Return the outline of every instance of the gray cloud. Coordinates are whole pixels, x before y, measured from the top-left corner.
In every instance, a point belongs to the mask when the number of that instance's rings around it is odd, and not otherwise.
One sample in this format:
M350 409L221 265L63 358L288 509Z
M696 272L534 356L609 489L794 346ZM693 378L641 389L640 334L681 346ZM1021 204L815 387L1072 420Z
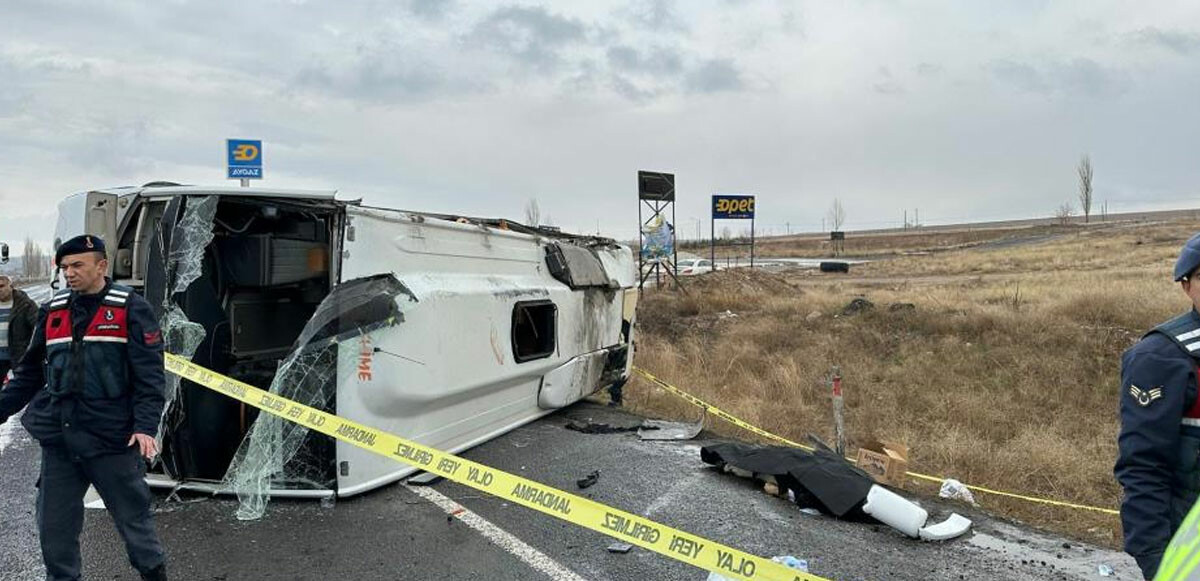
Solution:
M143 119L125 122L115 122L103 121L95 123L86 133L75 136L75 140L66 151L67 156L71 162L83 169L96 170L112 175L128 174L154 167L154 159L146 157L154 150L149 146L153 133L152 124Z
M1200 34L1173 29L1162 29L1151 26L1134 31L1127 34L1127 40L1135 44L1163 48L1181 55L1188 55L1200 49Z
M679 50L660 47L651 48L644 52L626 45L618 45L608 48L607 53L607 59L610 66L615 69L623 72L640 73L646 73L658 75L676 75L683 71L683 60Z
M523 64L538 68L552 68L560 62L560 50L586 39L586 28L581 21L552 13L543 7L507 6L498 9L479 22L473 29L471 40L479 46L511 56Z
M0 78L5 79L5 83L0 83L0 119L17 116L25 107L32 97L31 92L18 81L17 68L0 54Z
M904 86L894 76L888 67L880 67L878 70L878 80L872 84L872 90L878 94L887 95L897 95L905 92Z
M410 12L419 17L430 20L440 20L447 16L452 11L457 8L457 2L454 0L408 0L407 5Z
M914 71L919 75L928 77L939 76L944 72L944 67L936 63L922 62L914 67Z
M1009 60L994 61L986 67L995 79L1020 91L1045 95L1064 95L1090 97L1118 95L1128 90L1132 84L1128 74L1121 70L1107 67L1088 58L1077 58L1066 62L1055 62L1040 66Z
M373 103L420 102L443 95L478 91L482 90L482 86L463 79L452 78L445 75L442 68L433 63L411 60L408 56L388 52L383 54L364 55L362 59L344 66L325 63L315 63L302 68L291 81L290 89L313 90Z
M991 63L986 67L996 79L1021 91L1035 93L1050 93L1051 87L1040 72L1028 64L1007 60L1000 60Z
M744 85L742 75L731 60L725 59L712 59L704 62L698 67L689 72L685 79L685 86L690 92L705 93L711 93L740 90Z
M1132 85L1128 74L1118 70L1106 67L1090 59L1080 58L1066 63L1058 64L1050 69L1054 78L1058 79L1066 91L1094 97L1098 96L1117 95L1125 92Z
M643 1L633 0L624 11L628 16L629 21L637 27L654 32L687 32L687 26L676 10L676 4L674 0L657 0Z
M642 103L648 101L659 95L660 91L640 86L639 84L628 78L618 74L612 74L609 80L608 86L619 95L631 101Z

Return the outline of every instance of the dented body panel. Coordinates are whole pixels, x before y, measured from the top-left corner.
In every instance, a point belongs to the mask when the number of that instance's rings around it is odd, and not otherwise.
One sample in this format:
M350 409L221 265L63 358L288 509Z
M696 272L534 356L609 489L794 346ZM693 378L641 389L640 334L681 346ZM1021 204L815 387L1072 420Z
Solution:
M360 355L353 369L339 370L337 413L440 449L456 451L478 444L601 389L599 375L571 377L576 382L563 389L558 369L574 369L573 361L626 343L622 336L624 294L634 286L632 254L616 245L597 250L615 282L614 288L574 290L553 278L546 267L544 242L534 235L442 220L397 211L348 207L347 232L342 260L343 279L370 275L386 264L413 294L401 304L405 322L389 332L373 334L360 344L341 346ZM548 302L556 307L556 339L553 351L544 357L520 362L514 352L512 323L516 304ZM350 494L401 478L414 470L339 441L339 494ZM546 389L574 396L539 397Z

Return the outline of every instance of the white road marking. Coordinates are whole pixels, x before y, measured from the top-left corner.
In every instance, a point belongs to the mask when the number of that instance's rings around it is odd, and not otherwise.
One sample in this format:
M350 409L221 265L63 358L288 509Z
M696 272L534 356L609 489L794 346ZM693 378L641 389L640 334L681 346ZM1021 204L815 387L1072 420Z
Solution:
M106 510L106 506L103 500L93 486L89 486L84 497L84 506L88 509L95 509Z
M4 424L0 424L0 454L16 439L16 433L19 428L19 416L14 415L7 420Z
M667 492L658 497L643 511L642 516L647 518L651 518L658 512L669 507L677 501L683 500L684 493L704 477L704 473L696 473L686 479L676 481Z
M430 487L419 487L404 485L407 489L432 503L478 532L494 544L512 554L532 568L545 574L555 581L586 581L586 580L526 543Z

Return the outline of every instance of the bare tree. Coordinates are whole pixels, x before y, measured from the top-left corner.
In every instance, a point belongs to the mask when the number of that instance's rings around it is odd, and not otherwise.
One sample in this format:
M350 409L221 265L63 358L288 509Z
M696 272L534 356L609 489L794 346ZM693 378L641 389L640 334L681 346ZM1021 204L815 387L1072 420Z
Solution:
M35 244L36 251L35 256L37 266L36 269L36 277L44 277L50 275L50 264L51 258L45 249L40 246Z
M541 218L540 207L536 198L530 198L524 208L526 225L534 227L538 226Z
M1093 176L1093 170L1089 155L1085 154L1081 159L1077 168L1077 172L1079 177L1079 191L1078 196L1081 208L1085 217L1085 223L1089 223L1090 211L1092 206L1093 194L1092 182Z
M840 231L845 222L846 217L846 213L839 199L835 198L828 212L827 216L832 228L832 231Z
M33 271L35 260L36 245L31 238L27 237L25 240L22 255L22 274L27 277L31 277L35 275Z
M31 239L27 237L25 241L22 256L22 274L27 277L41 277L49 274L48 267L48 256L41 246Z
M1056 211L1055 216L1061 225L1066 225L1070 223L1075 211L1073 204L1069 201L1065 201Z

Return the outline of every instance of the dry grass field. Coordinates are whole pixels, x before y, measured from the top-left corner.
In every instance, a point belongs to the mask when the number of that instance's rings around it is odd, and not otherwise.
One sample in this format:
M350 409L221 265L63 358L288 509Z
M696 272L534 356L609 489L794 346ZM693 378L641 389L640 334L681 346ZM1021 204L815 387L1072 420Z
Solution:
M687 295L670 290L646 291L640 304L637 365L762 427L797 441L810 432L832 441L831 405L825 378L834 364L843 370L850 447L875 437L908 443L912 470L984 486L1103 507L1117 507L1121 492L1112 475L1118 425L1119 355L1151 326L1189 307L1186 298L1169 275L1178 248L1200 223L1181 221L1155 224L1118 224L1048 233L1032 230L1028 244L1015 241L885 260L855 268L849 275L822 275L804 271L766 272L732 270L690 279ZM1119 546L1119 518L1110 515L1034 505L987 495L976 495L982 507L998 514L1109 546ZM698 410L639 379L628 388L630 407L649 414L695 419ZM876 308L857 314L843 314L844 307L858 296L870 300ZM710 427L720 433L752 440L752 436L712 419ZM908 487L919 494L937 491L914 480Z

